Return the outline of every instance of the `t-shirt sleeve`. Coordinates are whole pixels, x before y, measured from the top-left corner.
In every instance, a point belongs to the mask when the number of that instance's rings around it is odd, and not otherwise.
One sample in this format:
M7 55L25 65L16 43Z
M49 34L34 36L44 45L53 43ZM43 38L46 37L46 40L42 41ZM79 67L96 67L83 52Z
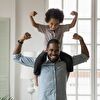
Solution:
M28 57L24 56L21 54L14 54L13 56L13 60L16 62L26 66L31 67L33 68L34 66L34 59L32 57Z
M40 32L45 34L46 32L47 25L38 24L37 30Z
M77 55L72 57L73 61L73 66L86 62L88 59L88 57L84 54L79 54L81 55Z
M66 24L64 25L60 25L60 27L62 31L62 33L66 32L70 30L69 25L70 24Z

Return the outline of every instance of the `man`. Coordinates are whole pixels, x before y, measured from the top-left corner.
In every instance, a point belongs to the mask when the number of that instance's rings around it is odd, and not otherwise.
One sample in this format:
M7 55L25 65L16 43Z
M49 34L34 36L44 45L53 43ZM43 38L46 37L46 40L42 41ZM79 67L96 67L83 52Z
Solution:
M67 100L66 97L66 83L69 76L70 71L69 73L66 68L70 66L67 66L65 62L60 60L59 56L60 52L60 47L59 43L60 44L58 40L54 39L53 39L49 41L47 45L46 52L47 50L47 58L46 62L42 64L41 73L39 77L39 84L38 82L39 90L39 100ZM31 57L26 57L21 54L22 45L24 41L31 38L31 35L28 33L26 33L20 37L18 41L18 43L14 51L14 60L17 62L27 66L35 68L34 67L34 59ZM87 48L82 37L77 34L74 34L73 37L73 39L79 40L81 47L81 54L77 55L72 57L72 62L71 60L69 61L73 63L73 66L84 62L88 60L89 56L89 53Z

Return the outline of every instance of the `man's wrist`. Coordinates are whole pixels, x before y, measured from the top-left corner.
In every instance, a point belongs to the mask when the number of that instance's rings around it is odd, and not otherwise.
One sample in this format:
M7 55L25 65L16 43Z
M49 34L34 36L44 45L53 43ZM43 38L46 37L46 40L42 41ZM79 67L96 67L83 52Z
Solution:
M75 17L78 17L78 12L76 15L75 13Z
M83 45L84 47L84 42L83 38L79 38L81 39L79 40L82 47Z
M33 18L32 14L31 16L30 14L30 18Z
M79 41L83 41L83 39L80 35Z
M23 44L23 40L18 40L18 43L22 45Z

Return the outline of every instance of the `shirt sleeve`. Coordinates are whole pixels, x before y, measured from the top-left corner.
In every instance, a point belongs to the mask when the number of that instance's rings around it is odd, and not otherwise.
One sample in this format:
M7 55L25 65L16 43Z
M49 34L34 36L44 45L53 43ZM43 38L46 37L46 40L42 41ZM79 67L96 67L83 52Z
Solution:
M33 68L34 66L34 59L32 57L28 57L24 56L21 54L14 54L13 57L14 61L21 64L26 66L31 67Z
M42 33L46 34L46 31L47 25L38 24L37 30Z
M62 33L66 32L70 30L69 25L70 24L67 24L59 26L61 27Z
M73 66L75 66L75 65L83 63L87 61L88 59L88 57L84 54L79 54L81 55L77 55L72 57L73 61Z

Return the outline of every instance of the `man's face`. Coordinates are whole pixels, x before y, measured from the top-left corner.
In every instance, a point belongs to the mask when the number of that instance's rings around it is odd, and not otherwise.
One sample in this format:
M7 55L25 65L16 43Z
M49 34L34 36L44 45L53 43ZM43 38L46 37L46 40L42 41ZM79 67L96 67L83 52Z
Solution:
M59 25L59 21L57 19L51 18L49 22L48 23L50 30L56 30L57 29Z
M54 43L50 43L47 49L47 51L48 57L51 62L56 62L58 60L60 52L60 48L59 50L60 47L59 44Z

